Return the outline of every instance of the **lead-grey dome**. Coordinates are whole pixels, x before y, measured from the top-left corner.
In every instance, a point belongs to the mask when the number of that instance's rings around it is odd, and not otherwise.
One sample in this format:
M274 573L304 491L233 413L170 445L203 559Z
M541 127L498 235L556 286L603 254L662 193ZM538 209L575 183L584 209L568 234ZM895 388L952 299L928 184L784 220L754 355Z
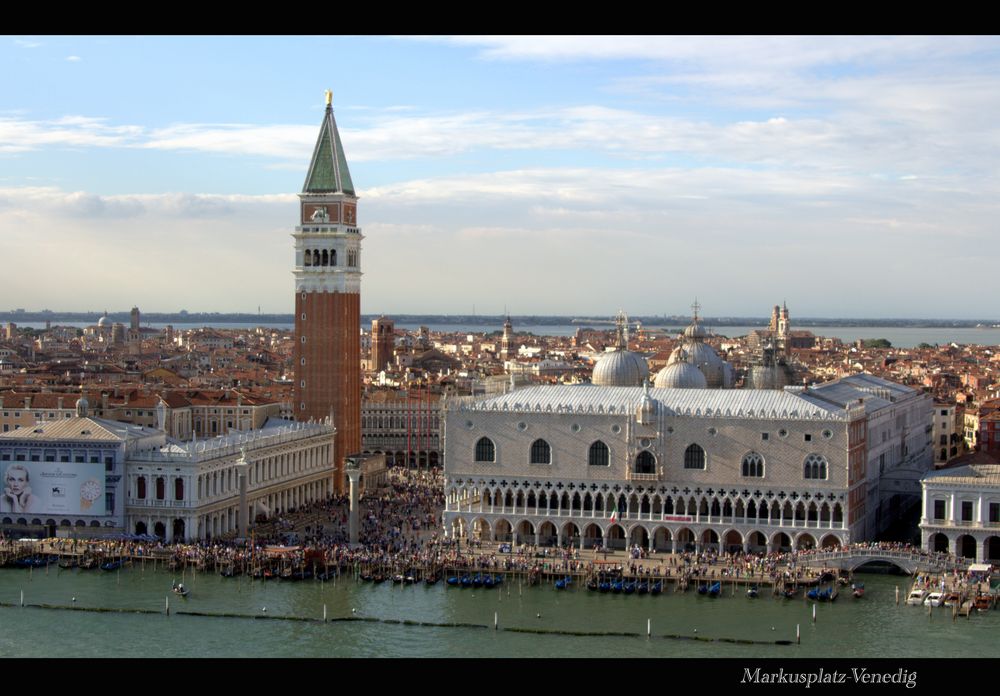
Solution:
M605 354L597 361L593 371L592 378L593 384L600 386L641 386L649 376L648 364L642 356L627 350L616 350Z
M700 369L686 360L687 352L682 348L675 352L679 359L665 367L657 374L654 385L658 388L674 388L705 389L708 385L706 377Z

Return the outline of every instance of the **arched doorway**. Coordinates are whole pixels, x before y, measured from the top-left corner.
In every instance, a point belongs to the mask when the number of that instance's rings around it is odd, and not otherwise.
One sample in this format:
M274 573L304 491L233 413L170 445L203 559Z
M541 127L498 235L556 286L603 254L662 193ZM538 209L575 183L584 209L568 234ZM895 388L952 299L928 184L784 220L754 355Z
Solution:
M759 553L766 552L767 540L763 533L759 531L754 531L748 536L749 550L753 553Z
M783 532L777 532L772 538L772 551L785 552L792 550L792 542L789 536Z
M484 541L489 541L491 538L491 532L489 522L482 518L478 518L473 524L473 535L477 540Z
M840 547L841 543L839 538L832 534L828 534L822 538L820 545L822 549L835 549Z
M655 551L672 551L672 537L669 529L661 526L654 529L653 541Z
M580 532L579 528L576 524L569 522L564 525L563 530L563 545L568 546L578 547L580 543Z
M597 545L603 545L603 533L601 528L596 524L589 524L584 531L584 542L585 546L590 547Z
M987 538L984 544L984 560L993 561L1000 559L1000 537L992 536Z
M941 553L949 553L949 541L946 535L942 533L934 533L929 540L929 545L933 551Z
M611 549L625 549L626 545L626 537L624 529L619 524L614 524L608 529L606 546Z
M141 521L136 523L135 528L135 534L140 535L144 535L148 533L148 528L145 522Z
M743 550L743 540L741 534L735 530L731 530L725 534L724 541L726 551L731 553L734 552L738 552Z
M816 541L812 535L806 533L800 535L797 540L796 545L797 550L808 550L816 548Z
M154 535L164 540L166 536L166 527L162 521L159 521L154 524Z
M185 523L183 519L176 519L173 521L172 538L173 542L178 543L182 542L186 539L185 532Z
M502 518L495 523L495 541L504 542L511 542L513 539L512 528L509 522Z
M974 538L969 535L961 535L956 541L956 545L957 555L961 557L974 559L976 556L976 543Z
M683 551L695 551L695 537L693 531L687 528L683 528L678 531L676 536L678 544L678 550Z
M701 536L702 549L705 550L713 549L718 550L719 542L719 537L718 533L711 529L705 529Z
M545 521L538 527L539 543L540 546L553 546L558 542L556 526L551 521Z
M519 544L535 544L535 531L534 526L529 520L522 520L517 527L517 535L515 542Z
M629 536L629 546L638 546L642 549L647 549L649 542L649 535L647 530L640 525L638 525L632 529Z

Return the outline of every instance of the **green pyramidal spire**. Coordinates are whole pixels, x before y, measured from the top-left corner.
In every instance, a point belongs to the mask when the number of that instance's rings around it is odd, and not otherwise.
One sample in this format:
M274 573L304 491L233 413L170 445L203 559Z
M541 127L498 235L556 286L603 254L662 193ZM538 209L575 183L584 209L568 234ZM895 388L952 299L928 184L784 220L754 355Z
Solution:
M356 195L348 168L339 134L333 114L332 104L328 94L327 106L302 193L343 193Z

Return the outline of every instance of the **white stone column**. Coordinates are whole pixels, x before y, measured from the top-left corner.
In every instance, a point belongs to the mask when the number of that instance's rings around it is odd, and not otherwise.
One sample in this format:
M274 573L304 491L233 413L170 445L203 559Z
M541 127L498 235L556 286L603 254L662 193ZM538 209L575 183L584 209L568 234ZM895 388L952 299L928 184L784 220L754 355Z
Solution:
M360 478L361 472L358 466L351 466L349 465L345 468L349 478L349 497L350 501L349 524L349 540L352 545L358 544L359 522L359 512Z
M949 501L948 520L953 524L956 522L957 518L955 507L955 495L953 492L950 496Z
M238 477L239 489L239 503L238 512L239 536L244 539L248 538L249 512L247 498L247 476L249 465L246 459L245 449L241 449L241 455L235 466Z

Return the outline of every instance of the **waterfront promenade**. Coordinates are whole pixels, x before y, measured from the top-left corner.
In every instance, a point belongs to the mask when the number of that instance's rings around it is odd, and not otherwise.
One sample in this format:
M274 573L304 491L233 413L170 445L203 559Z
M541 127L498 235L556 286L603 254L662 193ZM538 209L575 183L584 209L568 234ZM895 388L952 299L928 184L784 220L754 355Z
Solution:
M772 587L773 591L815 585L824 580L850 577L818 550L759 554L702 552L650 553L641 549L566 549L444 539L439 533L443 502L440 471L393 468L388 488L362 497L360 545L349 545L347 497L334 497L257 523L250 541L224 537L206 543L166 545L157 542L123 539L96 539L0 540L0 563L39 568L55 562L65 567L118 569L129 564L163 566L173 570L214 571L226 576L246 575L260 578L313 579L327 580L342 575L375 580L435 581L465 574L486 573L509 576L519 582L532 584L570 577L579 584L600 577L661 581L679 591L695 584L718 581L730 591L753 585ZM960 563L959 559L894 543L852 545L849 550L902 555L943 565Z

